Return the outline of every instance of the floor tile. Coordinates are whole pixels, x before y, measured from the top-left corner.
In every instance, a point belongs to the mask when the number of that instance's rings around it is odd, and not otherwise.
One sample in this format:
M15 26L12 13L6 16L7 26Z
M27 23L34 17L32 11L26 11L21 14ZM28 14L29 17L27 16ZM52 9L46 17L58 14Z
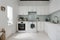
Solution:
M10 37L8 40L49 40L49 38L47 34L43 32L38 32L40 33L17 33Z

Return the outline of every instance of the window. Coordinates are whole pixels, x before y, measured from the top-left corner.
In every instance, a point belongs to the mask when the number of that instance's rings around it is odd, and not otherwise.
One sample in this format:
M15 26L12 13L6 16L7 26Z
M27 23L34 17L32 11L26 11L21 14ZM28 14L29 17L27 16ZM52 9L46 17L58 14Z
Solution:
M9 25L13 24L13 8L11 6L7 6L7 12L8 24Z

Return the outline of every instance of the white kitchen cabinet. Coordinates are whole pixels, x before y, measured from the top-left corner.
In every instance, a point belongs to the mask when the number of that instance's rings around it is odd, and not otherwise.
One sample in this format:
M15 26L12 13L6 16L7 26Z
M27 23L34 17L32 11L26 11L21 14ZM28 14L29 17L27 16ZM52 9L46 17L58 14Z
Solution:
M57 32L56 39L56 40L60 40L60 32Z
M29 6L28 9L29 12L37 12L36 7L32 6Z
M28 12L35 12L36 11L37 13L36 7L28 6L20 6L19 9L19 15L28 15Z
M47 34L48 34L48 27L46 23L48 22L45 22L45 29L44 29Z
M60 40L60 24L56 24L47 22L45 22L45 31L48 35L51 40Z
M37 10L37 15L40 15L44 13L41 12L43 12L42 8L38 7Z
M49 13L48 8L50 7L46 6L41 6L36 8L37 12L37 15L48 15L48 11Z
M19 15L28 15L28 7L22 6L23 7L19 7Z
M56 40L60 40L60 23L59 26L56 27Z
M48 14L49 10L48 12L49 6L19 6L19 15L28 15L28 12L37 12L37 15L48 15L49 13Z
M24 21L25 25L25 29L27 33L29 28L29 23L26 21Z
M37 29L40 33L40 31L44 31L44 22L37 22Z

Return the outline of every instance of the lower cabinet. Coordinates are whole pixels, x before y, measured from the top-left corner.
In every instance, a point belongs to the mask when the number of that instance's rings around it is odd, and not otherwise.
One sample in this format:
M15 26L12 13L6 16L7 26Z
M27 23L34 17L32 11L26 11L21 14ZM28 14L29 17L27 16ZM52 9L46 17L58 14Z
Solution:
M60 32L57 32L56 39L56 40L60 40Z
M26 25L25 24L26 30L26 32L35 32L33 31L43 32L45 28L44 26L45 26L44 22L39 22L41 21L37 22L24 22ZM31 24L33 23L35 26L35 28L33 29L31 29Z
M60 26L55 28L57 29L56 32L56 40L60 40Z
M47 33L50 39L51 40L56 40L56 25L52 23L47 22L47 23L44 24L47 26L45 26L47 29Z
M28 32L29 27L29 23L26 21L24 21L25 25L25 32Z
M45 31L48 35L50 39L51 40L60 40L60 24L55 24L47 22L45 22Z
M37 22L37 28L38 32L40 32L44 31L44 22Z

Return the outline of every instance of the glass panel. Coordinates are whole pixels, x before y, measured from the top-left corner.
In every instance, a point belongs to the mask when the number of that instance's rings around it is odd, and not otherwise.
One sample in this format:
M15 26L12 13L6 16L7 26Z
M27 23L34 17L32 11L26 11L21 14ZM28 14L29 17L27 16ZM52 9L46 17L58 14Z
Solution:
M13 24L13 8L11 6L7 6L7 12L8 24L9 25Z

